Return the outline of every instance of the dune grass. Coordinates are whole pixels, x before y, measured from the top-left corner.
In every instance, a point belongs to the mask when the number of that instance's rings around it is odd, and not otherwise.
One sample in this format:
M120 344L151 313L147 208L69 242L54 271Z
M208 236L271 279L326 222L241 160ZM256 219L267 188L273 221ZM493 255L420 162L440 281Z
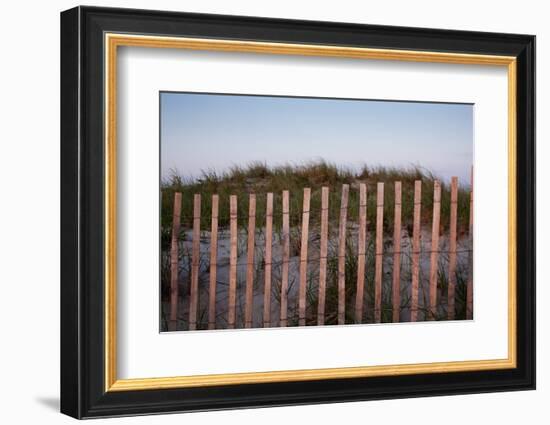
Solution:
M204 171L200 177L193 179L185 178L174 171L171 177L161 182L161 222L163 233L163 246L167 248L172 219L174 192L182 192L182 229L192 227L193 194L201 194L201 230L210 229L211 199L213 194L219 194L219 226L223 228L229 226L229 195L238 195L238 216L239 226L247 226L249 194L255 192L257 199L256 224L260 228L265 221L266 193L274 192L274 229L280 228L282 220L282 190L290 191L290 227L298 226L301 222L303 191L305 187L311 188L311 210L310 219L313 226L320 221L321 187L326 186L330 187L329 221L339 220L341 188L343 184L350 184L348 215L348 222L358 222L359 198L359 183L367 183L367 218L370 224L376 221L376 191L378 182L385 182L384 199L384 231L391 231L393 225L394 203L394 182L398 181L402 182L402 218L403 226L412 233L414 180L422 180L422 225L431 224L433 203L433 184L437 177L427 170L414 166L407 168L375 167L364 166L357 170L338 166L322 160L298 165L290 164L272 167L260 162L251 163L245 166L234 166L226 172ZM458 195L458 234L467 230L469 215L469 188L461 182ZM448 228L450 211L450 189L448 184L442 182L441 219L442 232Z
M162 272L163 299L167 300L169 292L169 254L174 192L182 192L182 241L186 238L184 233L192 227L193 195L197 193L201 194L201 231L208 231L210 227L212 194L218 194L220 198L219 213L219 225L221 229L229 227L229 195L238 195L238 220L240 229L247 229L249 194L255 193L257 198L256 223L257 232L261 232L265 222L266 192L274 193L274 233L280 241L282 214L282 190L290 190L291 257L299 257L303 193L305 187L311 188L310 229L314 232L319 229L321 210L321 187L326 186L330 187L329 218L331 228L337 228L340 211L341 188L343 184L350 184L348 212L348 233L358 222L359 200L359 183L366 183L368 193L367 217L369 231L373 232L376 220L376 189L379 182L384 182L384 219L385 251L391 252L392 243L394 208L394 183L399 180L402 184L402 223L410 238L412 232L414 181L422 180L422 200L421 221L425 230L431 230L434 181L438 179L430 172L419 167L397 168L365 166L359 169L341 167L322 161L304 164L269 167L262 163L253 163L243 167L234 167L223 173L205 172L197 178L185 178L175 172L161 184L162 205L161 210L163 263ZM338 276L336 248L330 246L327 268L326 324L336 324L338 299L337 282ZM357 257L355 243L348 243L346 247L345 273L346 279L346 323L354 323L353 316L357 274ZM469 215L470 187L459 181L458 204L458 237L468 231ZM370 237L367 242L367 265L365 273L365 303L372 307L374 300L374 241ZM467 265L459 265L456 274L456 318L466 318L466 288ZM315 266L308 274L307 304L308 308L308 324L315 324L317 303ZM383 281L382 322L391 321L392 310L391 299L391 268L384 271ZM450 216L450 189L447 182L442 182L441 211L441 235L448 231ZM438 276L438 288L443 299L447 290L447 260L442 252L440 258ZM188 269L190 265L190 253L180 252L180 266ZM297 312L289 304L289 325L297 325ZM409 296L405 289L401 298L401 308L410 308ZM410 267L402 267L402 281L410 281ZM372 308L365 310L365 322L373 322ZM273 289L276 294L279 283L275 269L273 273ZM205 274L199 278L206 285L208 266L201 267ZM258 267L262 267L262 252L257 252ZM437 319L446 319L446 305ZM421 294L426 303L425 284ZM403 251L403 257L410 256L410 252ZM189 278L189 270L183 274ZM421 276L422 281L426 281L426 276ZM331 239L328 244L336 242Z

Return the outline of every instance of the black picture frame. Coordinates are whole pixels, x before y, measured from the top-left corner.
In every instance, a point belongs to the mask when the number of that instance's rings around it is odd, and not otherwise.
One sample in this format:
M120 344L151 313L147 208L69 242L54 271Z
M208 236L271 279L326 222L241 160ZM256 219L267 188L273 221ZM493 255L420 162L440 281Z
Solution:
M535 36L528 35L442 30L247 17L88 7L78 7L61 12L61 413L80 418L305 404L535 389ZM517 316L517 367L512 369L288 382L111 392L105 392L104 289L104 193L105 183L104 144L104 36L106 32L130 33L322 45L513 56L517 58Z

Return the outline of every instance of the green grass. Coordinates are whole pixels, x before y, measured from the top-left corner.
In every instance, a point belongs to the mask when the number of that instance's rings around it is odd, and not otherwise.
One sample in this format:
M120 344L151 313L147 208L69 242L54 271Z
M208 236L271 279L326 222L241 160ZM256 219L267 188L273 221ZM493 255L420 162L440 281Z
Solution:
M205 172L197 179L187 179L175 173L161 184L162 205L161 210L162 267L163 299L168 300L169 286L169 253L174 193L182 192L182 231L192 228L193 197L196 193L201 194L201 231L210 230L212 194L218 194L220 198L219 213L219 226L226 229L229 225L229 195L238 195L238 220L240 229L246 228L248 221L248 201L250 193L255 193L257 198L256 229L261 232L265 222L266 192L274 193L274 232L280 236L282 217L282 190L290 190L291 257L298 256L300 252L303 188L311 187L310 231L318 231L321 212L321 188L327 185L330 189L329 216L331 230L337 229L340 211L341 184L349 184L348 224L357 223L359 206L359 183L366 183L368 192L367 216L369 233L374 230L376 219L376 189L378 181L385 183L384 202L384 231L386 237L393 235L394 199L394 181L402 182L402 223L411 237L412 231L414 184L416 180L422 180L422 200L421 221L425 229L431 229L434 181L438 178L430 172L419 167L399 168L378 167L374 168L364 167L354 170L320 161L305 164L269 167L261 163L253 163L243 167L234 167L225 173ZM326 324L336 324L338 299L337 280L338 276L335 240L330 239L327 269ZM357 255L352 236L347 238L345 267L346 283L346 323L354 323L353 317L357 275ZM365 281L365 322L373 322L372 307L374 303L374 240L368 237L367 242ZM469 186L459 181L458 206L458 236L468 231L469 217ZM308 275L307 303L308 307L308 324L315 324L317 305L316 284L318 277L312 262ZM466 286L467 270L463 264L457 270L456 305L458 319L466 316ZM391 299L391 267L383 271L382 322L391 321L392 310ZM441 215L441 234L448 230L450 216L450 194L448 184L442 184ZM445 274L447 259L442 252L439 265L438 286L442 295L446 294L447 280ZM180 250L180 274L189 277L190 255L188 251ZM277 266L273 266L273 283L276 303L280 292ZM297 314L289 304L289 325L297 325ZM408 308L410 304L409 296L403 291L401 297L401 308ZM402 281L410 281L410 268L402 268ZM263 267L263 253L257 252L257 271ZM391 238L386 238L384 251L389 255L392 248ZM207 263L201 270L207 270L208 257L200 259ZM201 282L207 282L207 272L200 278ZM436 319L446 319L444 310ZM426 304L426 292L419 294ZM421 272L421 279L425 281L427 277ZM410 252L403 252L403 256L410 256ZM205 310L198 313L204 316Z
M282 219L282 190L290 190L290 227L300 225L301 219L304 187L311 188L310 220L313 226L320 221L321 187L326 186L330 187L329 220L335 222L339 218L341 188L343 184L350 184L348 215L349 222L358 222L359 196L358 185L366 182L368 194L367 216L371 229L376 218L376 189L378 181L385 183L384 200L384 231L391 231L393 225L394 203L394 181L402 182L402 223L412 233L414 180L422 180L422 225L431 224L433 203L433 185L436 178L432 173L419 167L400 168L380 167L363 167L357 171L322 161L317 161L299 165L288 165L269 167L265 163L255 162L243 167L235 166L223 174L208 170L196 179L186 179L175 172L161 184L162 207L161 216L163 248L168 248L172 217L174 192L178 191L182 193L182 226L189 229L192 225L193 194L201 194L201 230L210 229L211 199L213 194L219 194L219 226L223 228L229 226L229 195L238 195L238 216L239 226L246 226L248 218L249 193L255 193L257 198L257 208L256 215L257 227L261 227L265 221L266 193L274 192L274 229L280 228ZM458 205L458 234L467 230L469 215L469 189L464 182L459 182ZM449 227L450 195L448 184L442 184L441 217L442 232Z

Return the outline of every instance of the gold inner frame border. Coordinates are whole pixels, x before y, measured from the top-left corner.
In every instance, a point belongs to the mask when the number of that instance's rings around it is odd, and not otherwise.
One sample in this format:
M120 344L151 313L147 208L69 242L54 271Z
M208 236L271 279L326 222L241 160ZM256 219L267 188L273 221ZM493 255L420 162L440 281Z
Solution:
M126 391L281 382L404 375L427 373L442 373L491 370L515 368L517 364L516 351L517 326L516 317L516 254L517 250L516 229L516 95L517 77L515 56L506 56L369 48L213 39L171 37L106 33L104 37L105 55L105 84L104 88L105 108L105 127L104 136L105 158L105 255L105 272L104 276L105 302L104 332L105 342L105 366L104 373L105 391ZM116 291L116 207L116 143L117 113L116 109L117 87L117 52L119 46L181 49L251 53L331 57L459 64L505 66L508 73L508 355L507 359L481 360L333 368L183 376L118 379L116 370L117 358Z

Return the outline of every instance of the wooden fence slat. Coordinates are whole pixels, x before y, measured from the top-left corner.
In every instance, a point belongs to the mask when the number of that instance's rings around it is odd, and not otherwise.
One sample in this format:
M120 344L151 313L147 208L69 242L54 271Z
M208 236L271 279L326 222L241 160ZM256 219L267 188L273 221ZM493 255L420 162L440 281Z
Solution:
M300 264L299 275L300 280L299 285L299 326L306 326L306 300L307 278L307 268L308 246L309 231L310 199L311 192L310 188L304 188L303 199L302 229L301 242Z
M219 196L215 193L212 197L211 227L210 250L210 270L209 275L210 279L209 286L209 320L208 329L215 329L216 325L216 298L217 276L217 257L218 235L218 225L219 203Z
M434 187L433 209L432 230L431 252L430 267L429 292L430 310L428 320L434 320L437 313L437 285L438 271L439 249L440 216L441 188L441 184L438 180L434 180Z
M328 219L329 197L329 187L322 187L321 204L321 224L320 247L320 257L319 280L318 309L317 307L317 325L324 325L325 314L325 310L327 267L328 245Z
M237 196L233 195L230 195L230 262L229 285L228 325L228 329L232 329L235 327L236 311L236 297L237 275L237 250L238 238L237 215Z
M448 286L448 295L447 318L452 321L455 317L455 298L456 276L457 248L457 212L458 190L458 177L452 177L451 182L450 218L449 255Z
M420 243L420 235L421 229L420 225L421 211L421 197L422 181L416 180L414 188L414 201L413 224L413 237L412 260L412 272L411 295L411 312L410 321L414 323L417 319L418 307L419 283L420 259L420 252L421 248Z
M355 323L362 323L363 309L365 272L366 252L366 235L367 213L367 188L366 184L362 183L359 186L359 216L358 251L357 281L356 290L355 315Z
M375 252L376 256L375 261L375 294L374 317L375 323L381 323L382 291L382 271L383 249L383 223L384 201L384 183L381 182L377 184L377 203L376 226L376 241Z
M282 268L281 284L280 305L280 326L283 327L287 326L287 316L288 312L287 303L288 281L289 277L289 266L290 244L289 208L289 191L285 189L282 193L282 231L283 245Z
M394 211L394 228L393 249L394 253L393 258L393 270L392 293L392 316L393 322L400 322L400 280L401 258L401 221L402 199L402 191L401 182L398 181L394 183L395 190Z
M347 215L349 192L349 184L342 184L342 190L340 212L339 233L338 256L338 324L341 325L345 324L345 262Z
M265 257L264 286L264 311L263 318L264 328L267 328L271 326L271 270L273 258L272 250L273 246L273 193L268 193L267 196L265 212Z
M250 194L249 197L248 231L247 252L247 271L246 278L245 301L245 328L251 328L253 323L253 294L254 272L255 242L255 230L256 208L256 198L255 194Z
M200 230L201 208L201 194L195 194L194 197L193 220L192 247L192 256L191 279L190 296L189 319L189 330L195 330L197 325L198 293L199 266L200 260Z
M473 166L471 169L471 180L470 203L469 230L469 270L467 284L466 311L466 318L470 321L473 317L473 240L474 212L474 177Z
M263 322L263 327L269 327L271 324L271 301L272 257L272 233L273 211L273 193L268 193L266 203L266 220L265 243L265 268L264 299Z
M180 192L176 192L174 195L173 216L170 258L170 272L171 276L170 293L170 305L169 330L173 331L177 330L178 300L179 281L178 277L179 261L179 253L178 240L180 231L181 209L181 201L182 197Z

